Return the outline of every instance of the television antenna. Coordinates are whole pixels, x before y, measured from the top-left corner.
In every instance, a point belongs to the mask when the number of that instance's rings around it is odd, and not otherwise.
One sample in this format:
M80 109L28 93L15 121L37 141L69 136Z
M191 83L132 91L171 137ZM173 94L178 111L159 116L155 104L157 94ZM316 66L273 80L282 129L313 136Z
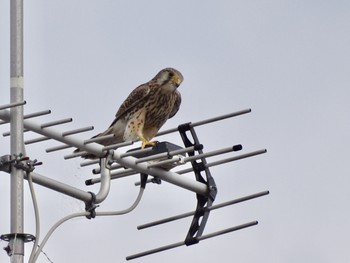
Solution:
M138 226L139 230L155 226L187 217L192 217L192 221L184 240L125 257L129 260L185 245L188 246L196 244L203 240L256 225L256 220L204 235L205 226L212 211L224 207L268 195L270 191L264 191L235 199L222 203L214 204L218 187L210 171L211 167L266 153L266 149L246 153L215 161L207 161L211 157L241 151L242 145L235 145L209 152L204 152L204 145L200 143L195 128L199 126L250 113L250 108L197 122L182 124L175 128L160 132L157 136L178 132L183 142L183 147L166 141L159 142L154 147L143 149L139 148L124 152L123 148L131 145L135 142L126 142L107 146L99 145L99 141L107 136L85 140L79 134L94 128L92 126L69 130L59 130L59 125L73 121L69 118L44 123L36 122L35 118L44 115L51 114L50 110L42 111L24 115L24 106L26 102L23 95L23 0L12 0L10 9L11 19L11 99L9 104L0 106L0 124L10 123L10 131L3 134L4 137L11 135L10 146L10 153L0 157L0 171L11 174L10 188L11 218L10 234L1 234L0 239L7 241L8 245L5 249L13 263L22 263L24 259L24 242L35 242L28 262L35 263L46 243L54 231L66 221L76 217L84 216L90 219L99 216L109 216L125 214L137 207L147 183L158 183L165 181L192 192L196 193L197 203L195 210ZM30 154L25 152L25 145L44 141L53 140L60 142L59 146L47 148L48 153L74 147L82 151L64 156L65 159L76 158L88 153L95 155L100 159L82 162L81 166L98 165L93 171L101 177L86 180L86 185L99 184L99 190L95 193L77 188L35 172L36 166L43 164L35 159L31 159ZM37 184L79 200L85 203L85 211L79 212L66 216L53 225L44 238L40 242L38 231L35 235L24 233L23 228L24 219L23 212L23 185L24 180L28 181L32 196L35 196L33 183ZM98 204L102 203L108 196L112 180L140 173L140 182L136 183L140 188L138 197L132 206L122 211L98 212ZM24 131L32 131L41 137L24 141ZM35 198L33 197L36 217L38 217L38 209ZM172 171L186 164L190 164L189 168ZM183 175L187 173L194 173L195 180ZM37 219L37 231L40 226Z

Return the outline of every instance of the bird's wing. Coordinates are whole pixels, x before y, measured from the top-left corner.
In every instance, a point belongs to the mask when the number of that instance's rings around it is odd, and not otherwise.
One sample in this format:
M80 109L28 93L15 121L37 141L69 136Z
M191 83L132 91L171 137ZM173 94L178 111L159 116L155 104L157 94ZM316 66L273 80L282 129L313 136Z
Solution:
M180 107L181 101L181 96L180 92L176 90L175 92L176 96L176 99L171 112L169 116L169 118L172 118L178 111Z
M110 126L113 126L118 120L120 118L129 111L137 105L149 95L150 91L150 87L147 83L139 86L132 91L127 98L122 104L116 114L116 118L115 119Z

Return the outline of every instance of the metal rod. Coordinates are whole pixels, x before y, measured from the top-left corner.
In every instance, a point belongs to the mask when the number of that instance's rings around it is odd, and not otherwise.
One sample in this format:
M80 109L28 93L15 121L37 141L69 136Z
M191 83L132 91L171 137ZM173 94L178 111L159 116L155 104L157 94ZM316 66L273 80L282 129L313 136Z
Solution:
M228 158L225 159L212 162L206 165L208 167L216 166L222 164L229 162L236 161L242 159L243 159L254 156L266 153L268 151L265 149L260 150L254 151L249 153L236 156Z
M263 150L259 150L236 156L220 160L209 163L206 164L207 169L208 168L226 163L239 160L258 155L266 153L268 151L265 149L261 149ZM175 173L182 174L188 173L193 171L193 168L189 168L177 171Z
M90 131L94 129L94 126L87 126L89 127L85 127L81 128L68 131L62 133L62 135L63 137L75 134L80 133L87 131Z
M0 106L0 110L5 109L11 108L14 107L21 106L26 104L26 101L23 101L19 102L14 102L9 104L3 105Z
M74 152L70 154L64 156L65 161L66 160L78 157L80 157L88 153L87 151L81 151L77 152Z
M95 164L98 164L99 162L99 160L98 159L94 159L92 160L88 160L81 163L80 166L83 167Z
M48 114L52 113L51 112L50 110L47 110L38 112L35 113L23 115L25 116L22 118L27 119L40 116ZM0 121L0 125L3 124L8 123L7 121Z
M24 86L23 83L23 0L12 0L10 4L10 84L11 104L16 103L23 104L23 90ZM11 233L18 234L23 233L24 217L24 209L23 204L24 202L23 191L24 171L16 167L12 163L10 184L11 190L10 196L11 222ZM11 143L11 154L14 155L25 154L23 132L23 106L11 108L10 119ZM11 252L11 263L23 263L24 257L24 239L18 236L10 239L9 246Z
M138 172L130 168L127 168L127 169L116 171L111 170L111 180L114 179L116 179L124 177L131 175L138 174ZM87 185L92 185L101 181L101 180L100 176L99 178L95 178L86 180L85 183Z
M243 229L249 227L254 226L258 224L258 221L252 221L250 222L236 226L222 230L218 231L198 237L199 242L200 241L214 237L225 234L235 231Z
M44 176L34 172L31 173L31 174L33 182L40 185L50 189L64 194L82 201L86 202L90 201L92 197L90 193L71 186L58 181Z
M69 145L61 145L59 146L51 147L46 149L47 154L48 153L56 151L65 149L73 147Z
M239 230L259 224L258 223L258 221L254 221L239 225L229 228L222 230L198 237L197 240L200 241L217 236L229 233L235 231ZM126 257L126 260L130 260L145 256L156 253L171 249L185 245L185 241L182 241L175 243L150 250L136 254Z
M157 248L146 251L139 253L131 255L126 257L126 260L130 260L138 258L149 255L153 254L167 250L171 249L185 245L185 241L179 241L181 242L174 243Z
M138 173L138 172L130 168L128 168L126 169L117 171L115 170L116 171L111 171L111 178L115 179L125 177L129 175L139 174ZM95 178L98 179L100 178Z
M36 117L45 115L50 114L51 114L51 110L43 110L45 111L41 111L29 114L24 115L24 119L27 119Z
M227 114L212 118L196 122L191 123L190 126L193 127L194 127L218 121L229 118L234 117L241 115L246 114L251 112L251 109L247 109L243 110ZM167 134L178 131L178 127L174 128L159 132L156 136L159 136Z
M211 157L213 156L222 154L234 151L236 146L231 146L233 147L229 147L218 150L213 151L196 155L192 156L191 156L184 158L184 162L187 162L203 158Z
M132 175L137 174L138 174L138 172L130 168L128 168L121 171L111 171L111 180L114 179L116 179ZM101 178L92 178L94 179L89 179L85 181L85 184L88 185L92 185L101 181Z
M11 132L10 131L6 131L8 132L4 132L3 135L2 133L3 137L7 137L11 135ZM24 129L23 132L28 132L29 130Z
M251 111L250 107L249 109L246 109L231 113L222 115L217 117L215 117L205 120L192 123L192 127L194 127L210 123L222 120L229 118L238 116L252 112Z
M214 205L209 207L205 207L203 211L210 211L235 204L246 201L261 197L269 194L269 191L263 191L261 192L249 195L235 199L225 202ZM190 211L192 212L189 212L174 216L166 218L152 222L137 226L137 229L140 230L151 227L170 222L191 216L192 216L196 213L194 211Z
M72 118L67 118L65 119L59 120L46 123L42 124L41 127L43 129L49 127L58 125L70 122L72 122Z
M51 139L47 137L42 136L44 137L41 137L33 139L28 140L23 143L26 145L31 144L44 141L49 140Z
M187 153L191 151L196 151L201 150L203 149L203 145L199 144L201 145L187 147L187 148L180 149L168 152L170 156L175 155L181 154L183 153Z

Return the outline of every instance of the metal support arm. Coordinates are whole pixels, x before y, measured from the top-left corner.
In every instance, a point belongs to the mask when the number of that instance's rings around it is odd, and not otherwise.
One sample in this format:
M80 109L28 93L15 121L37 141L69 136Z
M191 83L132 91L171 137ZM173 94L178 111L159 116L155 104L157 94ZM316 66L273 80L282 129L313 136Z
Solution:
M158 177L165 181L202 195L206 195L208 190L206 185L200 182L197 182L189 178L179 176L177 173L154 167L149 169L146 163L136 163L136 158L129 156L122 157L122 154L115 150L112 158L122 165L128 168L131 168L140 173L144 173L149 175ZM84 140L76 137L77 136L63 136L61 132L57 131L54 127L41 128L41 124L36 123L31 120L24 120L24 127L29 130L33 131L37 133L83 150L89 151L89 153L102 157L106 155L106 152L103 150L104 146L96 143L84 144ZM10 118L10 114L8 110L0 110L0 118L8 122ZM33 183L35 180L33 177Z

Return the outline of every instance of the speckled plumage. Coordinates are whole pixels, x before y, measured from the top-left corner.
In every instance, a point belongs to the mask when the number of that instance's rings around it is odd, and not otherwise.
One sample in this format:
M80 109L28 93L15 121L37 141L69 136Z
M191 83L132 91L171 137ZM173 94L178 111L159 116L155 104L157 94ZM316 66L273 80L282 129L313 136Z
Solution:
M165 68L158 73L153 79L146 83L139 86L133 90L122 104L116 114L116 118L107 130L93 137L98 137L110 134L116 135L113 139L107 139L99 142L104 145L110 145L127 141L140 139L143 147L154 144L150 140L154 137L167 120L175 115L179 109L181 102L181 96L177 88L183 80L182 74L174 68ZM91 155L86 155L85 158L91 158Z

